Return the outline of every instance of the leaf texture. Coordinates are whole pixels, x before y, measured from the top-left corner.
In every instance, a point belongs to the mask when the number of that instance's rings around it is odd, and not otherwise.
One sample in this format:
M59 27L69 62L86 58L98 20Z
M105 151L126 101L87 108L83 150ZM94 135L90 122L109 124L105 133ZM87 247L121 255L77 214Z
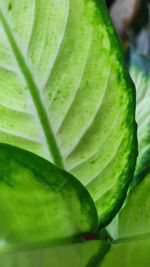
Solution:
M125 197L127 188L132 176L136 157L136 128L134 120L135 98L133 85L126 71L120 46L112 26L103 1L87 0L21 0L6 1L0 0L0 142L11 144L33 152L51 161L59 167L67 170L80 180L86 187L90 193L96 205L98 211L100 224L102 226L109 222L120 207Z
M63 240L71 238L79 234L97 230L98 220L96 209L92 200L89 194L82 184L70 174L57 168L47 161L31 153L2 143L0 146L0 215L1 219L0 224L0 230L1 248L6 245L18 246L24 244L48 242L54 243Z

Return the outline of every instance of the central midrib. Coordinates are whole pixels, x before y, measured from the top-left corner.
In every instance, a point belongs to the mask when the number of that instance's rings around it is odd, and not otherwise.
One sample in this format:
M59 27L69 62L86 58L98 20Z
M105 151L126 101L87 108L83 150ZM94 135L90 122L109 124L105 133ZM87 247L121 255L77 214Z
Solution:
M33 78L30 70L26 63L22 53L18 46L10 27L0 7L0 18L2 22L4 29L10 44L13 51L16 59L19 65L21 71L25 79L27 84L34 103L37 111L38 116L44 132L47 143L48 149L53 159L55 165L61 168L64 168L63 160L58 147L54 134L52 130L48 116L41 99L39 92L39 90Z

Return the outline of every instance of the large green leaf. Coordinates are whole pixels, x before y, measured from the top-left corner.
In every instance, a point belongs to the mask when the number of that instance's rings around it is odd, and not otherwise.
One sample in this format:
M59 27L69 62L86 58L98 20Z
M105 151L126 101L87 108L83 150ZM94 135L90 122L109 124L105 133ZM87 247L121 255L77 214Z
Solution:
M35 249L27 247L24 251L12 252L10 253L5 251L5 254L0 254L0 266L7 267L14 267L12 266L19 267L61 267L95 267L99 261L104 256L107 251L109 247L108 243L105 241L100 241L90 241L83 243L72 244L60 246L55 246L48 248L41 248L41 245Z
M88 0L0 0L0 142L8 143L31 151L48 159L58 166L70 172L84 184L92 196L98 210L100 224L104 225L110 220L120 207L125 197L127 188L132 176L135 162L136 138L135 139L136 129L134 119L135 102L134 89L125 67L120 46L106 10L103 1Z
M136 118L138 125L138 143L139 155L137 159L134 182L135 183L141 179L144 176L148 169L150 164L150 60L147 58L143 56L138 54L135 50L130 48L129 55L129 70L136 87L136 93L137 101L136 99L137 104L136 111Z
M8 244L13 246L17 244L31 243L51 241L51 242L71 238L76 235L87 232L96 230L98 223L96 208L89 194L82 184L71 175L62 170L59 169L47 161L29 152L3 144L1 144L0 147L0 226L0 244L2 247Z

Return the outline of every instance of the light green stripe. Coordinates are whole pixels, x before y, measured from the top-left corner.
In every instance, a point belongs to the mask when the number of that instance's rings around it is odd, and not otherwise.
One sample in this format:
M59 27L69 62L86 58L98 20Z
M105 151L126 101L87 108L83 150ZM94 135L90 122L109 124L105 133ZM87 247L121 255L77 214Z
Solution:
M32 75L28 67L20 50L16 42L12 32L4 15L1 9L0 10L0 18L9 41L13 51L21 70L29 89L34 103L41 123L44 131L48 146L48 148L56 166L61 167L59 168L64 168L63 160L61 155L54 135L46 112L44 106L40 97L39 90L37 86L32 77Z

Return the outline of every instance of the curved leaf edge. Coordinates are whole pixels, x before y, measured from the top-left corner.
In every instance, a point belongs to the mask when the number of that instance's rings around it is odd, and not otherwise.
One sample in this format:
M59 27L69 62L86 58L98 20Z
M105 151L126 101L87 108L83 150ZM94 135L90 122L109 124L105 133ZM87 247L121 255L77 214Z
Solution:
M86 207L87 203L89 203L88 211L89 213L89 219L90 219L89 223L91 230L92 231L96 231L98 227L98 216L96 208L92 198L87 190L82 184L79 180L78 180L72 175L64 170L60 169L48 161L33 153L7 144L1 143L0 144L0 157L3 157L4 153L5 155L12 159L15 158L16 162L21 164L24 167L29 169L35 173L36 174L41 173L40 182L42 182L43 177L45 181L45 182L50 185L54 187L55 185L55 189L57 192L57 182L53 176L52 182L48 176L46 179L46 174L49 173L53 172L64 177L64 179L68 181L74 188L79 198L82 208ZM73 236L71 240L75 239L76 241L77 236ZM70 241L70 238L65 239ZM42 168L43 172L42 174L41 171ZM58 242L61 242L60 238ZM62 241L62 242L67 241L63 240ZM57 239L56 242L57 244Z
M132 72L132 69L135 69L136 71L141 73L147 78L149 77L150 67L150 59L145 56L141 54L137 51L136 52L135 48L131 45L130 44L126 52L126 60L129 70L129 72ZM149 147L143 152L145 153L139 153L137 160L140 164L141 165L140 168L135 170L134 177L130 187L131 192L134 189L148 173L150 170L150 159L149 161L150 155L150 147Z
M121 42L120 42L116 32L112 26L112 24L109 16L107 11L106 10L106 6L104 0L103 1L97 0L92 0L97 3L96 15L95 13L96 19L96 21L99 17L99 13L101 13L103 17L106 26L109 33L113 38L112 39L112 47L117 47L119 52L117 54L118 59L121 63L121 67L123 71L123 75L130 90L130 95L133 106L132 107L132 113L133 115L133 110L135 110L135 92L133 89L133 84L127 71L125 65L123 57L123 50L121 46ZM126 174L126 179L124 187L122 190L122 195L119 200L116 201L113 208L111 213L107 214L106 219L104 218L103 222L101 223L100 227L102 227L108 224L112 219L121 207L125 198L128 187L132 177L132 173L131 169L132 169L135 163L136 153L136 125L134 122L134 129L132 145L132 151L130 156L132 159L132 163L130 159L129 160L129 168ZM95 23L95 21L92 22ZM129 116L128 119L130 119Z
M106 218L99 224L99 229L106 227L112 220L121 208L126 198L129 187L133 179L134 172L136 164L138 153L138 148L137 127L137 123L135 119L136 105L136 90L135 85L129 73L125 58L124 50L121 41L117 32L114 27L112 22L107 8L106 3L104 0L93 0L96 2L98 10L97 13L100 13L103 18L104 22L106 26L107 30L112 38L111 37L111 42L112 48L118 48L115 50L118 50L117 57L118 61L122 64L119 65L122 67L124 78L130 91L130 106L132 101L132 108L129 109L128 114L127 120L131 121L130 120L130 114L134 114L133 128L131 145L132 144L130 156L128 160L128 170L126 174L126 176L124 180L124 188L121 188L121 180L120 185L119 185L122 191L121 190L121 195L119 200L117 199L116 203L113 208L111 213L107 214ZM100 14L96 14L97 17ZM105 12L102 11L105 10Z

